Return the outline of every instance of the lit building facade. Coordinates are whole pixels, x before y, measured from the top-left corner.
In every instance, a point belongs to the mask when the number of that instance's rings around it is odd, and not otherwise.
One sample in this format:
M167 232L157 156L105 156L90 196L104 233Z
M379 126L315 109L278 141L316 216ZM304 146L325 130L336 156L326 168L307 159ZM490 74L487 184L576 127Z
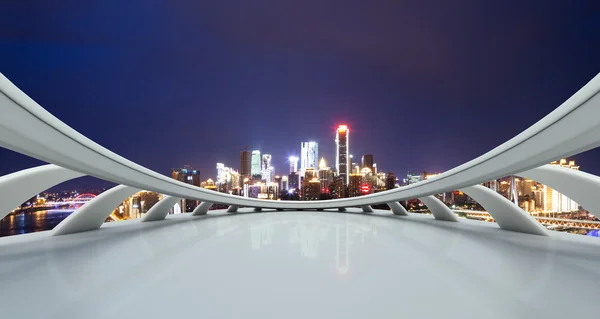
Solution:
M396 177L394 173L392 172L388 172L386 175L386 181L385 186L386 190L390 190L395 188L396 186Z
M333 173L329 166L328 168L324 159L325 158L322 158L319 164L318 176L320 182L321 192L325 193L329 193L329 187L333 181Z
M275 168L271 166L264 171L263 178L264 181L265 179L265 182L270 183L274 182L275 172Z
M349 172L348 168L349 164L349 128L345 125L340 125L336 131L336 140L335 138L336 146L336 170L338 175L342 177L342 181L344 185L348 185L349 179Z
M376 173L374 169L374 158L372 154L364 154L362 157L362 167L365 168L369 168L374 175Z
M544 203L544 207L543 211L545 212L562 213L571 212L579 210L579 204L569 198L556 190L544 185L543 187ZM575 161L567 161L566 159L562 159L559 161L551 162L550 165L554 165L570 169L579 170L579 166L575 166Z
M419 182L423 179L421 179L421 174L416 173L412 173L410 172L408 173L407 174L407 181L408 185L414 184Z
M299 189L300 183L300 176L295 172L293 172L288 175L288 190L295 189Z
M172 178L185 183L196 186L200 187L200 171L198 170L193 169L188 166L183 167L185 168L180 168L172 169Z
M251 175L251 152L247 150L243 150L245 151L240 152L240 174L243 178L250 177Z
M318 165L318 143L314 141L307 142L301 142L301 159L300 157L301 164L301 176L304 176L305 171L310 168L317 169Z
M264 180L267 173L267 171L271 165L272 155L270 154L264 154L262 155L261 164L261 175Z
M285 190L289 189L288 178L288 176L282 176L281 179L281 188L279 189L284 190Z
M290 165L290 173L294 173L298 171L298 164L299 158L295 156L291 156L288 158Z
M192 168L188 166L184 166L184 168L174 169L172 171L172 178L185 183L199 187L201 186L200 175L200 171ZM182 199L180 206L184 212L189 211L193 211L199 203L199 201L193 200Z
M308 181L318 177L318 173L316 169L314 168L307 168L304 173L303 180Z
M252 177L262 176L261 175L261 154L259 150L254 150L252 151L251 160L251 173Z
M321 192L320 183L317 177L314 178L310 180L305 180L302 184L302 200L319 200L320 198Z
M349 176L348 191L348 197L353 197L360 196L361 194L362 175L360 174L350 174Z
M226 167L223 163L217 163L217 179L215 183L216 187L219 192L226 192L231 194L235 191L237 195L240 192L234 190L239 189L241 188L240 181L240 175L237 171L230 167Z

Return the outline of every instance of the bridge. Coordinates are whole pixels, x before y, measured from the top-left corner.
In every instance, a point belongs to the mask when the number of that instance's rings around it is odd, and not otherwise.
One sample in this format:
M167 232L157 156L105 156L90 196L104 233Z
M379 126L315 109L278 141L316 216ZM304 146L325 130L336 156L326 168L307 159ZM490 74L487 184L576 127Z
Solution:
M360 197L308 202L259 200L204 190L172 179L119 156L67 126L22 92L5 77L0 75L0 146L50 163L0 177L0 217L35 194L67 180L88 175L119 184L89 201L50 231L0 239L0 277L8 294L2 297L2 305L18 305L24 294L37 305L26 309L3 307L7 317L39 317L43 316L81 318L183 316L200 312L207 317L279 314L362 317L388 315L391 308L399 315L463 317L465 306L473 317L502 318L562 317L593 312L598 295L595 278L600 278L600 242L595 238L547 231L542 223L499 194L479 184L508 175L524 176L543 183L565 194L596 215L600 210L596 197L600 190L600 177L588 173L545 165L553 160L574 155L600 146L600 74L542 119L513 138L477 158L420 183ZM140 190L156 191L165 195L141 220L103 223L121 201ZM453 212L433 195L459 189L484 206L495 223L458 219ZM300 257L289 252L294 248L289 244L308 229L315 229L313 239L301 241L305 245L319 241L323 247L308 250ZM182 198L198 200L202 203L190 214L168 216L168 210ZM398 201L419 198L434 216L408 213ZM542 304L578 304L577 308L542 308ZM258 251L247 243L254 241L273 243ZM272 230L256 234L251 230L269 224ZM228 204L228 210L208 210L214 204ZM387 204L392 212L372 209L377 204ZM352 225L370 225L366 231ZM306 263L305 257L315 258L315 263Z

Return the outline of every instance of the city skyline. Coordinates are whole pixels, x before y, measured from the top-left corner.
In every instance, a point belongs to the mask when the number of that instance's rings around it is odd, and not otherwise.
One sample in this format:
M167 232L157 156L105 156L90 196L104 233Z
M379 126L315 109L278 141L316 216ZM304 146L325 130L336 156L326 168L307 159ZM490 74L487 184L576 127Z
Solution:
M204 172L212 172L217 161L235 166L244 147L274 154L273 166L280 170L287 165L285 157L297 154L297 142L314 140L331 164L334 152L330 132L343 122L351 127L354 136L369 136L353 139L351 154L362 156L354 149L369 152L388 171L443 171L473 159L522 131L559 105L600 71L600 48L594 40L599 21L583 4L473 3L468 11L447 2L438 3L439 11L420 3L402 4L391 3L386 8L363 4L343 8L343 14L317 20L313 12L301 11L317 21L307 29L297 30L298 17L286 2L273 4L281 13L281 27L266 33L260 21L271 21L260 4L252 4L234 20L225 5L217 2L199 11L193 2L186 1L170 11L150 3L133 1L131 7L141 6L152 20L135 15L114 17L115 8L105 3L92 7L84 2L67 4L0 3L0 20L6 23L0 36L0 72L65 123L104 146L144 166L168 175L168 169L188 164ZM37 165L41 162L1 149L0 171L2 175ZM574 157L589 173L600 174L600 151L594 150ZM45 19L12 19L37 10L36 5L43 6ZM346 15L373 27L362 32L356 32L354 19L345 20ZM411 19L411 12L421 12L427 19ZM322 5L340 9L333 0L329 0ZM95 18L113 23L98 27ZM193 21L207 21L209 28L196 25ZM230 28L243 21L245 28ZM168 51L159 44L170 42ZM70 88L68 95L60 88ZM68 46L62 39L71 39Z

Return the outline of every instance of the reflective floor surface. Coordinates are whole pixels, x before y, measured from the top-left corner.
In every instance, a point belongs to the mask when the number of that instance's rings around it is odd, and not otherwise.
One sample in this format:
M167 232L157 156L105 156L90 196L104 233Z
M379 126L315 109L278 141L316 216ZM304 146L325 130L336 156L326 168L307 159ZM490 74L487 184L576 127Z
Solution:
M461 219L459 223L437 221L426 215L394 216L387 210L364 215L355 209L348 213L303 211L249 213L250 209L242 209L236 215L212 210L207 216L171 215L166 221L146 223L131 221L106 224L98 231L49 238L47 232L0 238L0 317L5 318L572 318L596 316L600 311L596 305L600 296L600 238L554 233L549 238L500 230L495 224Z

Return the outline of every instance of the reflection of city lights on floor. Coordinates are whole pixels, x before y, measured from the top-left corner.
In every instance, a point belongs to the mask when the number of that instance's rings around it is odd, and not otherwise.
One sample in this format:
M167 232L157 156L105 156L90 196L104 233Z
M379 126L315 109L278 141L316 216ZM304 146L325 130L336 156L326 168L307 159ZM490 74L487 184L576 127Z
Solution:
M321 243L326 242L329 236L334 236L334 250L335 268L335 272L342 276L347 276L350 270L350 246L369 242L367 237L371 237L376 236L377 231L375 225L380 221L374 220L369 224L353 223L346 221L331 223L323 220L321 216L317 217L297 220L278 220L277 218L268 220L261 223L250 223L250 241L253 249L268 249L268 245L277 244L277 240L284 240L284 243L292 245L294 251L298 251L299 255L304 258L312 259L317 257L325 251L327 251L327 247L322 248ZM283 235L278 229L284 229L288 231L287 235L277 238L276 234Z

